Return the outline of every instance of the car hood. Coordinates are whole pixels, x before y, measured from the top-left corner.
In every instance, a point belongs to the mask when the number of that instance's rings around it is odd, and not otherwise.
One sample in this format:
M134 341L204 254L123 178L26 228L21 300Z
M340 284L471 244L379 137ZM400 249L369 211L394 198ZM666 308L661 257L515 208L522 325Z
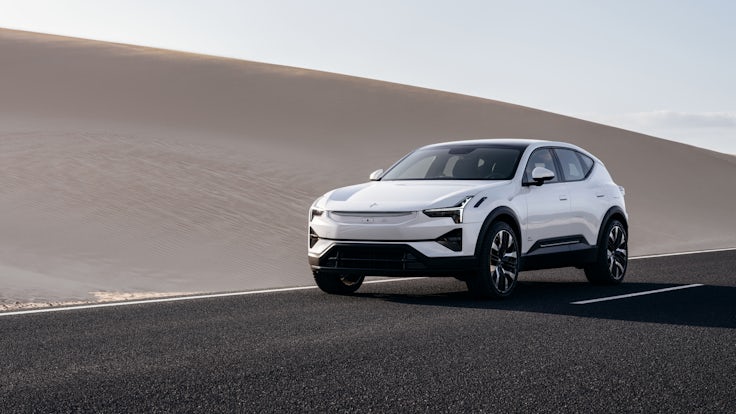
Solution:
M503 181L489 183L488 181L453 181L445 180L433 181L376 181L337 189L326 194L323 199L319 201L318 207L332 211L359 211L363 212L414 211L430 208L449 207L457 204L462 201L464 197L474 195L481 191L508 183Z

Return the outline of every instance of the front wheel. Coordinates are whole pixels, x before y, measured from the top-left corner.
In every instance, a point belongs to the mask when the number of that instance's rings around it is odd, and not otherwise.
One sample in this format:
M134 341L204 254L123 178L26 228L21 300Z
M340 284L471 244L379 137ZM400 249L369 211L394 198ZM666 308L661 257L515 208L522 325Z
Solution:
M478 297L500 299L511 295L517 283L519 268L520 246L516 239L515 231L506 222L497 222L492 225L483 242L480 260L480 269L474 277L470 277L466 282L469 290L472 294Z
M622 223L617 220L611 220L605 228L606 239L605 237L598 247L596 262L584 268L585 274L587 278L591 283L598 284L619 284L623 279L627 268L628 256L628 237L626 229Z
M321 290L327 293L334 294L345 295L353 293L362 285L365 277L361 275L324 274L315 272L314 277L316 283Z

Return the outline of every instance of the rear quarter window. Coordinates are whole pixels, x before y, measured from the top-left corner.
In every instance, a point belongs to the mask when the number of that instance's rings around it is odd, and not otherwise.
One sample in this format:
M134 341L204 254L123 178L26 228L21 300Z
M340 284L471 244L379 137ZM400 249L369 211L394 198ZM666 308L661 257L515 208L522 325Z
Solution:
M583 153L576 152L577 156L580 158L583 168L584 172L584 176L587 177L592 169L594 165L594 160L586 155L582 154Z
M581 160L578 156L578 152L568 149L556 148L555 151L559 160L563 175L566 181L578 181L582 180L587 176L586 171Z

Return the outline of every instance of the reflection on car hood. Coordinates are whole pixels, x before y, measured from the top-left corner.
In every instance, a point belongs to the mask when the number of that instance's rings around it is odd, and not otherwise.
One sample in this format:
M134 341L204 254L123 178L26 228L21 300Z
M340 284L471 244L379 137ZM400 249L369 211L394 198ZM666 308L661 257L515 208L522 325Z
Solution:
M502 185L508 181L501 181L495 182L462 180L454 181L448 180L434 181L410 181L380 181L340 188L326 194L323 207L327 210L334 211L373 211L377 212L396 211L416 211L428 208L447 207L457 204L466 196L472 196L482 190Z

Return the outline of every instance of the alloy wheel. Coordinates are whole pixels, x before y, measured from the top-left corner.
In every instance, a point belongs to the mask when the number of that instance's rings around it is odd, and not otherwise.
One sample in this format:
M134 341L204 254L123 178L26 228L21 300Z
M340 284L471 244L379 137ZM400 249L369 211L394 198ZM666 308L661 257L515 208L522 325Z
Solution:
M490 266L491 280L498 293L502 295L511 291L514 287L516 278L518 274L518 267L517 246L513 234L505 230L500 230L494 237L491 245Z
M617 280L622 278L625 272L627 264L627 255L628 257L626 232L620 225L614 225L610 230L607 241L607 259L608 269L612 278Z

